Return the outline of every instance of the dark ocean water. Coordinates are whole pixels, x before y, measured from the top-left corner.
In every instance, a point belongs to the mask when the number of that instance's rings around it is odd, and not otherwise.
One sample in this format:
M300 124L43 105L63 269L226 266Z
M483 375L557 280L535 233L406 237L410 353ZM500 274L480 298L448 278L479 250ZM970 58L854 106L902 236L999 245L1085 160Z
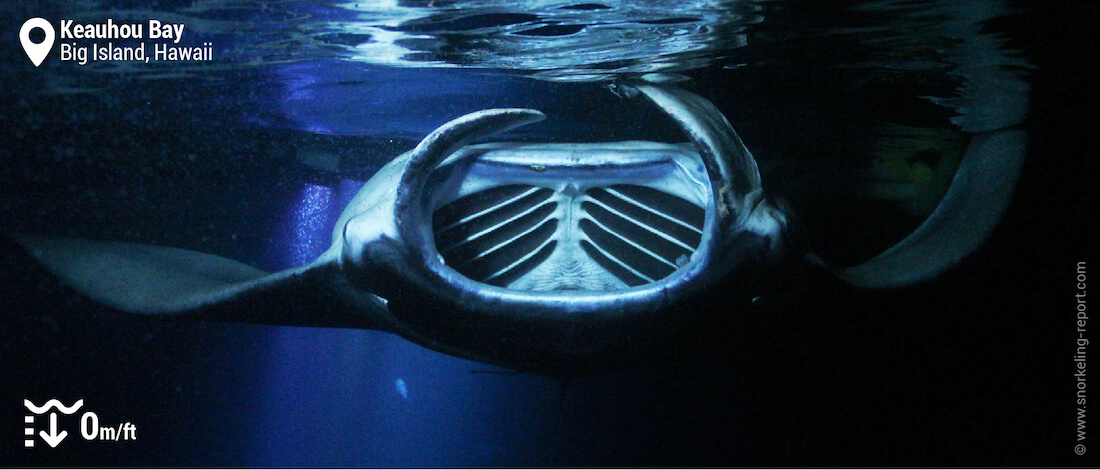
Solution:
M293 2L28 3L4 6L0 113L0 231L150 243L212 253L273 271L308 263L328 246L332 225L349 197L373 172L450 118L489 107L532 107L550 115L545 122L507 133L503 139L560 142L684 139L672 123L646 102L622 99L607 88L616 78L641 76L674 83L711 101L724 113L758 159L769 194L788 202L799 223L796 245L839 265L858 263L896 243L920 224L936 202L877 189L870 176L927 185L941 160L960 155L972 134L1016 126L1029 133L1028 155L1013 203L987 243L958 267L922 285L884 291L857 290L815 269L796 269L752 312L736 312L728 342L681 360L628 367L599 375L561 379L507 371L430 351L384 332L152 320L111 311L77 295L41 270L6 237L0 269L0 466L410 466L1095 465L1094 450L1075 456L1076 432L1074 279L1076 262L1096 260L1095 206L1084 190L1093 182L1080 162L1093 156L1091 114L1075 112L1093 93L1077 63L1094 51L1097 7L1087 2L1038 5L989 1L961 2L533 2L506 6L446 1L312 4ZM19 47L19 26L34 16L83 22L161 19L186 25L181 44L211 43L213 60L199 63L64 62L58 48L36 69ZM24 446L24 398L39 405L52 397L69 404L81 398L104 426L134 423L137 440L108 442L81 438L76 415L62 418L69 435L57 448Z

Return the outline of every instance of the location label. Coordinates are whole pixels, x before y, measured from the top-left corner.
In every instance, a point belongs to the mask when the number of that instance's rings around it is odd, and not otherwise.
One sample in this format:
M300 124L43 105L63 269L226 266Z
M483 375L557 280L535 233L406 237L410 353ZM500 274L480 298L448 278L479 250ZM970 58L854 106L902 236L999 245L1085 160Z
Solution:
M22 26L19 34L20 40L25 52L36 67L40 66L51 50L55 39L55 32L51 24L46 19L40 18L33 18L26 21ZM36 28L42 29L45 36L43 41L39 43L33 42L30 37L30 32Z

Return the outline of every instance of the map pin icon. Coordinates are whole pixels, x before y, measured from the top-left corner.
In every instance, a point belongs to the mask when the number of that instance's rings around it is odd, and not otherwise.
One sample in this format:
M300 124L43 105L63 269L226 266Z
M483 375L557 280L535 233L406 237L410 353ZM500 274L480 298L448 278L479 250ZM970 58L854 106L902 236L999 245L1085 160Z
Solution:
M21 43L26 53L34 65L38 67L48 55L52 48L55 37L55 32L51 24L46 19L40 18L33 18L26 21L22 26L19 34ZM30 32L36 28L41 28L45 34L44 40L40 43L34 43L30 38Z

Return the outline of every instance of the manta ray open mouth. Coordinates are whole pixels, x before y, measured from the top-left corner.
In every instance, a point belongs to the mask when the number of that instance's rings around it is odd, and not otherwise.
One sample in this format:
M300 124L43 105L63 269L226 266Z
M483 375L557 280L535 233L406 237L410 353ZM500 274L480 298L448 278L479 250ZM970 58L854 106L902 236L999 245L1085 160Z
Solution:
M339 262L351 286L383 299L388 317L385 327L421 344L452 354L484 360L506 357L511 367L544 371L577 371L657 350L653 345L706 324L705 315L676 315L675 308L700 297L712 286L730 281L736 286L722 300L741 306L758 293L782 261L787 216L764 197L755 160L722 114L707 100L682 90L641 82L624 82L623 89L651 100L686 134L687 143L674 144L646 141L575 143L474 142L545 118L540 111L516 108L489 109L454 119L424 138L416 148L391 162L372 178L338 221Z
M386 308L385 327L417 342L447 353L496 362L504 356L511 367L544 371L579 370L653 350L653 345L704 323L701 316L674 315L674 308L699 297L715 284L731 281L738 287L722 298L739 306L753 297L782 261L787 216L764 197L756 162L721 112L708 101L687 91L636 81L622 83L628 95L647 97L684 132L688 142L675 144L646 141L584 143L475 142L545 118L540 111L517 108L488 109L454 119L425 137L416 148L389 163L371 179L341 217L333 251L351 287L381 299Z
M445 188L434 193L433 231L436 248L446 264L471 280L514 290L539 291L566 290L599 291L624 289L660 281L687 264L699 246L704 226L707 183L695 173L704 171L697 155L680 146L638 142L636 151L621 152L622 144L575 144L570 152L553 151L541 145L473 146L467 152L479 153L466 168L439 168L431 186ZM578 155L599 156L602 164L576 166L568 163Z

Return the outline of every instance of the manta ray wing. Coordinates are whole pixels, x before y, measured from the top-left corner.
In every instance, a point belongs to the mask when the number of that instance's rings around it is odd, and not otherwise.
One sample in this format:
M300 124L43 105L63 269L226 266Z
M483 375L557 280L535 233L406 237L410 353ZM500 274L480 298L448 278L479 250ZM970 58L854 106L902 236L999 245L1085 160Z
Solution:
M992 232L1010 203L1014 188L1022 169L1027 147L1026 133L1018 129L1007 129L978 135L973 138L948 191L932 214L910 235L889 249L864 263L853 267L834 270L838 275L854 285L870 288L885 288L896 287L928 280L957 264L966 256L978 248ZM814 262L822 263L820 259L812 258Z
M20 235L11 234L12 238L44 267L68 286L91 299L124 312L192 319L295 326L319 326L385 330L381 319L385 304L375 296L361 292L355 293L345 282L334 257L323 257L308 265L271 274L239 262L213 255L183 249L142 244Z

